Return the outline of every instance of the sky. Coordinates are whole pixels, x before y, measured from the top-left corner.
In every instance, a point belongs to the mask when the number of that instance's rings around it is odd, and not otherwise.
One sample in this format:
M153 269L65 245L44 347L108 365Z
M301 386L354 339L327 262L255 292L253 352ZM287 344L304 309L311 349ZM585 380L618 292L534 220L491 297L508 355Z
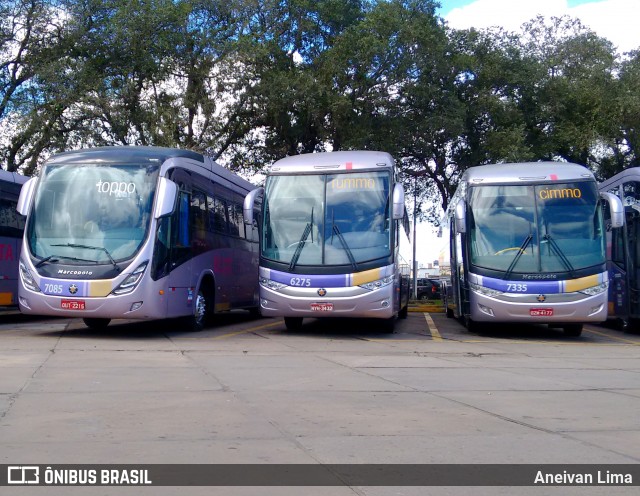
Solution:
M485 28L492 26L501 26L516 32L522 24L540 14L546 17L568 15L580 20L599 35L611 41L621 53L640 48L640 30L637 25L640 20L640 0L437 0L442 6L438 12L447 22L450 27L460 29L472 27Z
M438 14L445 19L451 28L462 29L473 27L480 29L498 25L512 31L518 31L521 25L539 14L545 17L568 15L580 19L583 24L613 43L621 53L640 48L640 0L437 0L441 5ZM417 261L424 265L437 259L444 240L436 237L437 229L426 223L419 223L417 231ZM413 207L408 200L408 209Z

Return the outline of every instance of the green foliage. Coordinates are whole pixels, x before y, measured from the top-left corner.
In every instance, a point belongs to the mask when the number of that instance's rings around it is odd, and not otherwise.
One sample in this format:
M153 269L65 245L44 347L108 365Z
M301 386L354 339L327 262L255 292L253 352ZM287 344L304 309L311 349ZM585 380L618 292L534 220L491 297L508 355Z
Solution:
M380 149L393 154L405 176L407 190L423 207L422 218L439 219L464 169L486 163L510 161L565 160L587 165L602 180L627 167L640 165L640 51L619 57L610 43L571 18L532 19L519 34L498 29L453 31L436 14L436 1L423 0L0 0L0 157L5 168L31 173L52 153L74 148L102 145L142 144L188 148L208 153L234 169L256 174L276 159L296 153L346 149Z

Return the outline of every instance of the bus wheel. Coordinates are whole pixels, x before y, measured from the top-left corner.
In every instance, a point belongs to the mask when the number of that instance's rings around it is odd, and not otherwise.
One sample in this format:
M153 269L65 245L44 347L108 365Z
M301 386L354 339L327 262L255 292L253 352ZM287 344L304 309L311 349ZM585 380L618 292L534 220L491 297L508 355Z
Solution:
M295 331L300 330L302 326L303 318L301 317L284 317L284 322L287 329L287 330L291 331Z
M187 318L187 325L191 331L199 331L203 329L207 323L208 324L211 319L212 311L213 310L212 299L206 291L202 288L200 288L196 296L194 304L193 314Z
M581 324L571 324L569 325L565 325L563 326L563 330L565 335L571 337L577 337L581 335L583 329L583 325Z
M445 306L446 317L449 318L453 318L454 316L453 310L447 306Z
M110 322L111 319L105 318L83 318L85 325L91 329L96 330L101 330L106 328Z
M479 322L473 320L469 317L465 317L464 322L464 324L468 331L472 333L477 333L482 331L483 329L483 324Z
M383 332L389 333L393 333L395 328L396 321L396 317L395 316L384 320L381 323L381 328Z
M402 319L406 319L408 316L408 304L407 306L403 307L398 314L398 318Z

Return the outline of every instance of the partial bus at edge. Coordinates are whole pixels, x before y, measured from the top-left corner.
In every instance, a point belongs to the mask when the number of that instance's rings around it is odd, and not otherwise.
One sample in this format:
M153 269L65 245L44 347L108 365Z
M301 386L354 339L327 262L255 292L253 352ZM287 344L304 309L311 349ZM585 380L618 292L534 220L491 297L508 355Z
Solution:
M0 307L18 307L18 266L24 226L24 218L17 213L17 205L21 187L29 178L14 172L8 172L0 169Z
M608 232L607 255L610 282L609 293L609 319L621 329L637 329L640 321L640 174L640 167L633 167L623 171L600 184L600 191L614 194L620 198L624 207L624 228Z
M244 197L254 186L201 154L192 151L155 147L133 147L123 146L86 149L55 155L42 166L39 176L26 183L20 195L18 210L27 217L20 263L19 305L22 313L83 318L88 327L103 328L113 319L158 319L183 317L185 327L198 330L208 323L216 312L238 309L258 310L258 229L256 224L245 225L242 208Z
M400 269L408 265L400 253L409 242L409 222L404 202L404 191L392 158L388 153L369 151L341 151L291 156L275 162L268 170L264 188L250 193L245 200L245 218L249 220L255 208L255 199L262 196L260 252L260 309L263 316L283 317L288 330L301 328L304 318L326 318L345 317L378 319L381 328L388 332L393 330L395 319L407 317L410 277Z
M563 328L566 335L580 336L584 323L605 321L607 317L607 292L609 281L606 266L606 232L608 228L618 229L622 224L622 204L615 195L599 192L595 178L589 170L576 164L552 162L479 165L465 171L442 222L443 243L447 243L444 264L450 273L442 293L447 316L461 319L471 331L492 323L515 322L538 323ZM607 210L609 225L605 224L603 210Z

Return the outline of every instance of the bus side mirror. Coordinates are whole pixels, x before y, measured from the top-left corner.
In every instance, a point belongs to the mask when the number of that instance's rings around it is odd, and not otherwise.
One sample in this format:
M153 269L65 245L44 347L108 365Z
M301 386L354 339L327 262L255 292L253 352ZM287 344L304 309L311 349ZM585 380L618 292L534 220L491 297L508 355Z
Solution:
M393 210L392 214L393 220L399 220L403 219L405 210L405 205L404 190L403 186L399 182L394 186L393 195Z
M164 177L160 177L156 195L156 201L154 214L154 218L158 219L174 212L176 201L178 194L178 185L174 182Z
M619 197L612 193L606 192L600 192L600 196L608 202L610 211L611 223L611 228L618 228L624 226L624 208L621 201Z
M249 192L246 196L244 200L243 207L243 215L245 224L252 225L254 220L254 216L253 214L256 201L256 198L262 195L264 191L264 187L259 187Z
M20 193L17 206L17 212L21 215L25 216L28 214L28 210L31 203L37 182L37 178L33 177L23 184Z
M456 232L461 233L466 233L466 216L465 205L463 201L459 201L455 208L455 226Z

